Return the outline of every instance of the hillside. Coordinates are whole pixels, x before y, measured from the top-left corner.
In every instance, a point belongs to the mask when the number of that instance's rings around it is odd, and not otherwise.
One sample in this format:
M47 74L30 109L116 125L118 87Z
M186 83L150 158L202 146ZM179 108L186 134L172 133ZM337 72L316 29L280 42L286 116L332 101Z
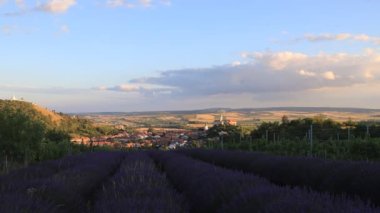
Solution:
M70 120L71 116L62 114L63 113L56 113L56 112L43 107L36 104L24 101L12 100L0 100L0 110L12 110L17 111L21 113L23 113L32 118L35 120L38 120L44 123L48 129L55 129L60 127L64 125L65 121L66 121Z
M73 151L73 148L80 152L80 147L76 148L70 142L70 138L77 136L83 136L92 137L102 135L107 131L113 131L106 128L96 127L88 120L55 112L29 102L13 100L0 100L0 174L2 169L7 173L9 162L17 164L23 162L25 165L31 162L61 157Z
M0 100L0 109L3 113L8 114L15 113L24 114L24 115L32 120L37 120L41 122L45 125L49 127L53 127L54 126L59 125L57 121L58 121L60 116L56 115L54 115L55 113L49 111L32 103L27 102L23 101L7 100ZM54 120L51 118L55 118Z
M35 104L28 102L23 101L5 100L0 100L0 111L4 114L9 114L16 113L23 114L25 118L23 119L29 119L33 121L37 121L43 124L45 131L56 131L63 132L66 134L78 136L79 135L86 136L103 134L103 132L97 132L102 129L99 127L95 127L92 122L86 119L80 118L77 116L68 115L61 113L56 112ZM17 128L17 126L14 127Z
M40 113L44 116L49 118L53 123L57 124L61 123L64 119L63 115L61 114L59 114L46 108L44 108L38 105L34 104L33 105L34 109Z

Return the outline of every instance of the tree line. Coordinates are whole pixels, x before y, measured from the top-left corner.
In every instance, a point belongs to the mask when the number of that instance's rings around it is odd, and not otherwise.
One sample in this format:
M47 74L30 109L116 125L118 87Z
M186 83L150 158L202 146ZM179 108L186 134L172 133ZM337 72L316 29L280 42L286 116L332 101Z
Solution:
M263 122L251 131L247 132L241 126L223 125L215 125L208 130L206 147L215 148L221 148L223 143L223 149L234 149L269 152L282 155L303 156L310 156L337 159L366 160L380 160L380 122L372 121L371 122L365 121L354 122L351 120L344 122L338 122L320 115L312 118L303 118L291 120L284 116L281 121L269 122ZM227 134L218 134L223 131Z
M264 139L268 141L289 140L310 140L311 137L316 140L320 141L343 140L357 139L374 138L380 138L380 123L373 121L370 122L366 121L354 122L350 119L345 122L338 122L320 115L313 118L306 118L291 120L289 120L287 116L283 116L281 122L278 121L274 122L264 122L251 132L251 136L255 139Z

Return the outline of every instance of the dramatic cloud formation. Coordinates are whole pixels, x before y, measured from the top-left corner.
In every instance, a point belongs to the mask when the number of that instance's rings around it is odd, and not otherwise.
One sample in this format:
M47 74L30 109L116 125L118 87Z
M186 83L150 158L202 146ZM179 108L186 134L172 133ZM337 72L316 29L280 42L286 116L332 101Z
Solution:
M356 41L366 42L369 42L378 45L380 45L380 37L368 36L370 35L362 34L358 34L356 35L347 33L335 34L326 33L324 34L316 34L318 35L312 34L308 34L306 35L302 38L296 39L299 40L306 40L311 42L328 41L351 40Z
M250 60L246 63L233 63L233 65L225 65L208 68L179 70L162 72L158 77L141 78L132 80L129 84L113 87L103 87L102 90L108 90L124 92L139 92L144 94L148 91L151 93L164 91L174 97L206 96L228 94L253 94L292 92L296 92L326 88L330 88L343 87L372 82L380 81L380 54L372 51L368 51L362 54L354 55L343 53L310 55L294 52L267 52L243 53L242 56L245 60Z

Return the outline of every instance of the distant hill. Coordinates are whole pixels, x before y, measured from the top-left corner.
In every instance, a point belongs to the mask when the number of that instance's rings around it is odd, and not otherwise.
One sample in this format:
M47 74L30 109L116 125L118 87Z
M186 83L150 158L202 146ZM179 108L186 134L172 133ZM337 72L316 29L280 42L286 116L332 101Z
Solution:
M380 109L350 108L324 107L272 107L270 108L242 108L238 109L226 108L215 108L195 110L171 111L130 112L110 112L86 113L78 114L98 124L102 124L125 125L131 127L147 127L151 126L158 127L187 127L198 128L203 127L207 124L212 124L215 120L219 119L221 115L228 119L236 121L242 125L252 126L262 122L275 121L280 121L285 114L290 120L321 116L332 119L339 122L349 121L347 120L357 121L380 120Z
M254 112L263 112L278 111L301 112L321 112L319 113L328 112L335 112L358 113L380 113L380 109L358 108L333 107L332 107L269 107L265 108L235 108L237 109L231 108L215 108L192 110L182 110L160 111L156 111L134 112L108 112L86 113L74 113L72 114L85 116L90 115L114 115L112 116L119 115L145 115L166 114L174 114L178 115L183 114L199 114L210 113L233 112L239 112L243 113Z
M235 109L237 110L232 109L232 111L237 111L241 112L248 111L288 111L307 112L341 112L362 113L374 113L372 112L380 113L380 109L357 108L352 108L336 107L271 107L267 108L251 108Z

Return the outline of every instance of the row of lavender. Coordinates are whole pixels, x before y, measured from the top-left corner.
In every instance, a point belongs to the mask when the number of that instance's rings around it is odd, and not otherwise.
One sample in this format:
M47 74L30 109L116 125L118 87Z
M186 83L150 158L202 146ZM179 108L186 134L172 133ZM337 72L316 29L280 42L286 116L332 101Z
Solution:
M371 207L359 200L354 200L317 193L297 188L279 187L262 178L252 175L215 166L177 153L167 152L150 152L150 157L145 152L129 153L109 152L111 153L92 153L81 156L70 157L57 161L50 161L21 170L0 178L0 212L164 212L306 212L379 212L379 210ZM183 196L171 187L173 186L184 195ZM165 172L161 172L157 169L157 165Z
M12 173L8 175L0 177L0 212L84 212L88 209L87 205L91 195L101 182L109 176L119 165L125 154L123 153L111 152L109 153L103 152L89 154L67 157L60 160L44 162Z
M137 152L135 153L129 153L122 163L120 168L116 174L109 179L97 193L94 208L94 212L150 212L148 213L159 212L172 213L189 212L183 196L177 193L170 185L164 173L160 172L151 158L145 152Z
M348 199L342 196L338 197L331 196L327 194L314 192L299 188L279 187L262 178L249 174L222 168L175 153L169 152L152 152L150 154L154 159L163 169L172 183L178 190L182 191L187 199L189 206L191 212L346 212L379 212L379 209L374 209L361 201Z
M328 192L335 194L345 194L351 197L359 197L364 200L369 200L376 205L380 205L380 163L324 160L315 158L275 156L269 154L233 151L207 150L198 150L185 150L180 152L192 157L227 168L255 174L265 178L279 185L286 185L304 187L310 188L317 191Z

